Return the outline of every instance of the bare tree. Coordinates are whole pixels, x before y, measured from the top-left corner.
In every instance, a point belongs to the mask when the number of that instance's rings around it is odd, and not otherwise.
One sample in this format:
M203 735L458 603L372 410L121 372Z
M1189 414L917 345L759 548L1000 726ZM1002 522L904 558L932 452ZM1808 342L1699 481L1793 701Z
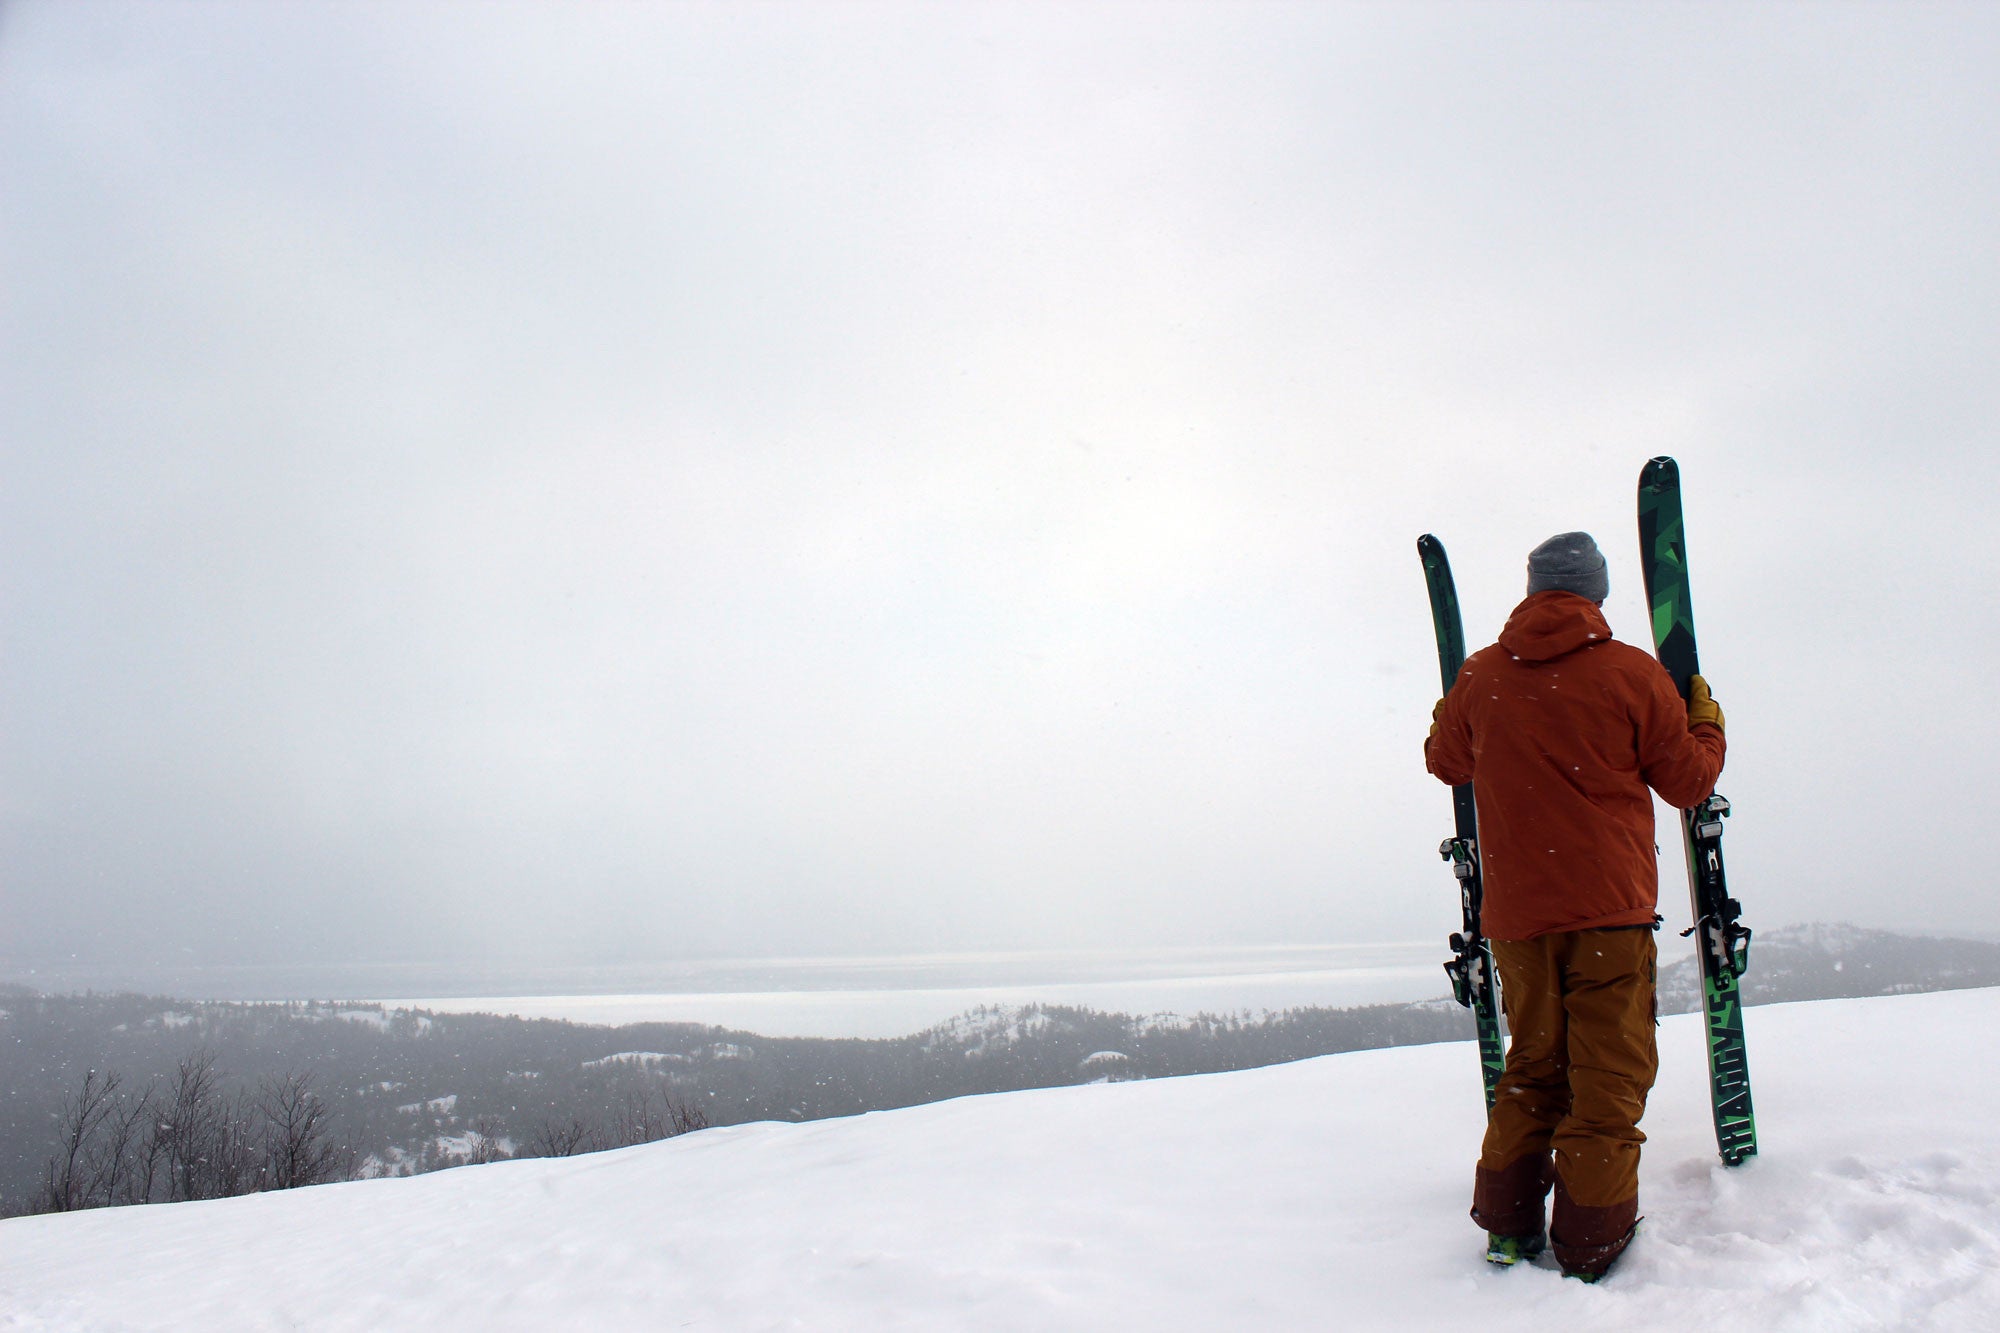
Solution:
M664 1108L656 1104L650 1089L642 1088L626 1092L623 1103L616 1111L613 1132L613 1146L622 1146L647 1142L666 1137L668 1132Z
M119 1109L115 1098L121 1080L118 1075L89 1070L77 1092L64 1101L58 1115L59 1137L57 1153L48 1160L45 1183L36 1202L36 1212L65 1211L92 1206L92 1158L101 1126Z
M44 1183L30 1206L36 1213L150 1202L158 1155L147 1150L150 1128L155 1120L155 1091L150 1085L135 1096L121 1092L121 1076L89 1070L77 1092L64 1102L58 1117L58 1149L47 1162Z
M288 1189L336 1180L346 1175L343 1149L329 1139L326 1104L311 1090L310 1074L289 1071L263 1080L255 1104L262 1120L262 1162L260 1187L264 1189Z
M219 1098L221 1105L215 1149L210 1159L211 1197L228 1197L255 1192L260 1189L261 1156L256 1129L256 1100L248 1089L240 1089L233 1098Z
M572 1117L566 1122L550 1119L544 1121L531 1142L535 1156L564 1157L592 1150L595 1137L594 1130L580 1119Z
M217 1198L251 1191L255 1183L247 1096L232 1102L217 1088L213 1052L201 1048L180 1061L150 1135L149 1147L157 1156L164 1170L167 1201Z
M710 1118L706 1110L694 1103L676 1099L669 1094L662 1092L662 1099L667 1109L670 1132L669 1136L677 1136L708 1128L710 1124Z
M467 1164L485 1164L506 1158L509 1154L502 1144L502 1125L491 1116L482 1116L475 1119L469 1127L468 1137L470 1148Z
M206 1160L214 1138L211 1122L216 1101L212 1054L200 1049L179 1062L158 1119L154 1121L149 1134L151 1145L165 1172L166 1197L172 1202L206 1197Z
M125 1098L101 1124L98 1149L93 1159L92 1196L109 1206L150 1202L156 1174L156 1159L145 1150L149 1127L156 1117L156 1089L150 1084L135 1098Z
M627 1093L616 1114L613 1146L623 1146L660 1140L708 1127L708 1116L699 1107L675 1098L668 1091L642 1088Z
M160 1132L164 1112L161 1095L156 1087L150 1086L127 1123L121 1123L121 1132L130 1137L130 1168L121 1182L115 1203L155 1203L165 1175L166 1143Z

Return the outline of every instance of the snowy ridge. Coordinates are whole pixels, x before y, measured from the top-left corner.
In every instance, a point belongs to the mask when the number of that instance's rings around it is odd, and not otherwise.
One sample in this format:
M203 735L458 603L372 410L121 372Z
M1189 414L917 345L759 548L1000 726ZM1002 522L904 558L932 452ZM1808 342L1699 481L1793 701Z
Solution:
M1818 923L1757 932L1752 941L1749 969L1741 981L1746 1004L1878 995L1908 994L1950 989L2000 985L2000 943L1901 935L1836 923ZM1700 980L1690 949L1682 942L1662 939L1659 984L1661 1012L1689 1012L1699 1008Z
M690 1062L693 1057L681 1052L625 1051L598 1058L581 1062L581 1067L586 1069L601 1068L616 1065L633 1065L648 1067L663 1064L681 1064Z
M1234 1073L979 1096L842 1120L738 1125L608 1154L526 1161L219 1201L0 1221L0 1330L13 1333L114 1329L509 1330L577 1329L1048 1330L1566 1329L1945 1330L1989 1329L2000 1303L2000 1139L1991 1126L2000 1080L1986 1037L2000 1021L2000 989L1760 1007L1747 1017L1764 1155L1733 1172L1715 1161L1698 1022L1685 1016L1663 1022L1661 1080L1648 1115L1642 1235L1610 1281L1583 1288L1544 1268L1491 1270L1464 1213L1481 1118L1476 1061L1466 1043L1374 1050Z
M1053 1025L1054 1019L1043 1006L981 1005L918 1033L918 1040L928 1049L952 1046L963 1047L968 1058L974 1058L990 1050L1010 1046Z

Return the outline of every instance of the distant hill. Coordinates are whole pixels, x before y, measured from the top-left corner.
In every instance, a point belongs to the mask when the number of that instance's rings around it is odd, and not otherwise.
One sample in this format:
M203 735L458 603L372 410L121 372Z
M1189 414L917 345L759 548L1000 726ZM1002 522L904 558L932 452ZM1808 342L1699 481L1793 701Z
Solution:
M2000 986L2000 943L1975 940L1910 936L1840 924L1814 924L1758 932L1752 939L1748 969L1741 983L1746 1004L1886 995ZM1682 955L1662 965L1658 981L1661 1013L1691 1012L1699 1007L1700 982L1690 941L1661 939L1661 958L1671 958L1678 944Z
M212 1056L220 1095L236 1098L286 1074L309 1074L335 1145L366 1175L412 1174L499 1156L560 1155L658 1138L668 1125L818 1120L981 1093L1240 1070L1348 1051L1462 1040L1471 1034L1469 1016L1447 999L1340 1009L1312 1007L1261 1013L1127 1015L1052 1004L980 1009L911 1036L888 1040L779 1038L703 1025L658 1023L613 1027L476 1014L430 1013L359 1004L197 1002L129 995L15 996L0 1001L0 1212L29 1206L54 1148L64 1105L90 1070L120 1075L122 1097L172 1083L178 1065L198 1051ZM1751 1003L1867 996L2000 985L2000 943L1920 938L1824 924L1757 935L1744 988ZM1697 991L1690 943L1662 938L1662 1012L1691 1011Z

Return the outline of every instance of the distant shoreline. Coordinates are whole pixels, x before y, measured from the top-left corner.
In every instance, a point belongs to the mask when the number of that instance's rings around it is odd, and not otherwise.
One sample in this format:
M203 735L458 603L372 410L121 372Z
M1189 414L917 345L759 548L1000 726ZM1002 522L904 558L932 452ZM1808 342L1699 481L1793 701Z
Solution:
M1426 963L1268 974L1242 974L1037 985L601 995L504 996L382 999L384 1007L454 1013L483 1013L614 1026L646 1022L690 1022L777 1037L900 1037L920 1032L976 1008L1057 1005L1125 1013L1230 1014L1419 1001L1445 994L1437 967Z
M196 968L0 970L0 977L49 993L134 992L202 1001L255 1002L340 1001L454 1013L485 1013L608 1025L642 1022L688 1022L787 1036L868 1037L909 1035L979 1006L1044 1003L1136 1012L1232 1013L1421 1000L1444 994L1439 943L1393 943L1150 948L715 960L577 968L483 967L393 964L318 968Z
M396 994L474 997L487 995L672 993L883 988L1120 980L1132 978L1336 969L1404 962L1439 950L1438 942L1427 939L1343 944L1200 945L770 956L632 960L590 964L537 964L515 959L370 961L303 964L207 964L196 962L98 963L0 958L0 980L53 994L89 990L173 993L216 1000L340 999Z

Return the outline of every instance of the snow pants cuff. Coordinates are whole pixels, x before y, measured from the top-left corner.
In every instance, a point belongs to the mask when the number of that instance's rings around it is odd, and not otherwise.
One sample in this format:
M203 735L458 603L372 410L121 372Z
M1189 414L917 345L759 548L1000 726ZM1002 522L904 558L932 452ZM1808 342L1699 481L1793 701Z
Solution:
M1522 1156L1500 1170L1491 1170L1482 1165L1476 1169L1475 1192L1471 1215L1474 1221L1489 1233L1513 1237L1540 1235L1545 1225L1545 1202L1554 1175L1550 1155L1546 1151Z
M1638 1219L1636 1197L1607 1207L1593 1207L1575 1204L1559 1179L1555 1187L1556 1198L1550 1234L1550 1247L1565 1273L1602 1275L1626 1248L1635 1232Z

